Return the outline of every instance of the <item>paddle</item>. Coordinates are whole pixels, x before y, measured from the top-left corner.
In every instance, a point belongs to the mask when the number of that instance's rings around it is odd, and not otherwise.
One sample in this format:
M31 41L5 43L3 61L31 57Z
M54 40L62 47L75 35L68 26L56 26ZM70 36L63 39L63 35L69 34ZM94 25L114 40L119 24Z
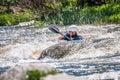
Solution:
M48 29L53 32L56 33L63 35L59 30L57 27L53 26L49 26Z
M56 26L49 26L48 29L53 32L58 34L65 35L63 34L62 34ZM67 39L71 40L69 37L65 36Z

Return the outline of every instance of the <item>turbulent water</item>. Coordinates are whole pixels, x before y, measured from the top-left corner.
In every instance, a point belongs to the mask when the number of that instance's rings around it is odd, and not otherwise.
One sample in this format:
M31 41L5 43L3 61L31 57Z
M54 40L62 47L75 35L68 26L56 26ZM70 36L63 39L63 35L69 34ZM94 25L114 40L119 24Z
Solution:
M45 63L49 64L54 67L58 70L66 73L70 75L81 76L87 76L85 77L92 76L96 76L99 74L103 74L116 73L116 75L114 75L114 79L112 78L113 80L115 79L117 80L120 75L120 25L116 25L113 24L109 25L98 25L94 26L90 25L83 25L79 26L79 33L84 39L82 43L81 41L81 45L77 45L71 48L70 54L63 57L59 59L55 59L51 57L46 57L43 59L39 60L35 60L35 58L31 55L39 51L40 52L41 52L45 49L55 44L57 44L59 43L57 39L59 35L54 33L50 32L47 27L43 28L23 27L13 27L15 26L7 27L0 27L0 74L1 74L5 71L11 67L21 64L30 63L34 63L32 62L39 63ZM59 27L61 31L61 32L65 33L66 27ZM103 75L99 75L99 79L101 77L103 77Z

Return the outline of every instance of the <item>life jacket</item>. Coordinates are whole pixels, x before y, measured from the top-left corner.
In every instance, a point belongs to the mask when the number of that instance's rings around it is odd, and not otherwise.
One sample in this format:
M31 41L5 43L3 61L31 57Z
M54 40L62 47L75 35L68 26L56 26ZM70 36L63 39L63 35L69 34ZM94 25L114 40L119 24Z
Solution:
M83 40L83 37L81 36L76 35L72 36L72 39L71 38L69 33L66 33L64 39L64 40L71 41L69 40Z

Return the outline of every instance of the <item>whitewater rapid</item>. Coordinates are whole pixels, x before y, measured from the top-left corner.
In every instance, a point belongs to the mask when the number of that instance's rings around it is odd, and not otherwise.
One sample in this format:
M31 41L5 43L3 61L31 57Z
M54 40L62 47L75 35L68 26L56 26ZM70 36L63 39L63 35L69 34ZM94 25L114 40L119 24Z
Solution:
M17 28L13 26L9 27L0 27L0 67L6 67L6 69L17 65L28 63L33 63L31 62L38 63L45 63L49 64L59 70L71 75L81 76L85 76L90 75L90 76L99 74L100 73L107 73L116 72L116 76L117 78L120 72L120 25L110 24L112 25L82 25L78 27L79 29L79 34L84 37L84 42L81 43L81 45L77 45L71 48L71 50L70 55L68 55L64 57L59 59L47 58L47 57L41 60L35 60L35 58L31 56L33 54L37 52L41 52L47 48L51 46L59 43L57 39L60 35L50 32L47 27L43 28L23 27L17 27ZM65 33L65 31L67 27L59 27L62 33Z

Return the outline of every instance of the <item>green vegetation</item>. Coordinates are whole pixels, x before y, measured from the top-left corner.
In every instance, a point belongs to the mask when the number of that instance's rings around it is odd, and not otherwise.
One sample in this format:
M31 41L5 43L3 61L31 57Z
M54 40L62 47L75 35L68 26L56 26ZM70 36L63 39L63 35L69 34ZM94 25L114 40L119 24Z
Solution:
M46 77L48 75L54 75L60 72L57 71L55 70L50 71L46 73L42 71L36 70L30 70L28 71L27 72L28 78L24 79L21 80L39 80L43 77Z
M97 24L112 23L120 23L120 5L118 4L105 4L101 6L86 7L82 9L80 8L75 9L67 10L61 13L60 13L55 17L51 19L49 19L49 23L51 20L51 23L60 24L62 23L63 25L76 24Z
M51 24L63 25L78 24L99 24L116 23L120 23L120 4L119 6L120 1L118 0L49 0L51 1L47 0L21 0L1 0L0 3L0 26L4 26L15 25L21 22L24 22L33 20L37 21L35 23L36 26L41 26Z
M6 25L7 26L11 25L15 25L21 22L24 22L29 21L35 18L33 17L28 13L26 12L24 13L19 13L11 14L13 13L7 14L1 14L0 17L0 24L1 26Z

